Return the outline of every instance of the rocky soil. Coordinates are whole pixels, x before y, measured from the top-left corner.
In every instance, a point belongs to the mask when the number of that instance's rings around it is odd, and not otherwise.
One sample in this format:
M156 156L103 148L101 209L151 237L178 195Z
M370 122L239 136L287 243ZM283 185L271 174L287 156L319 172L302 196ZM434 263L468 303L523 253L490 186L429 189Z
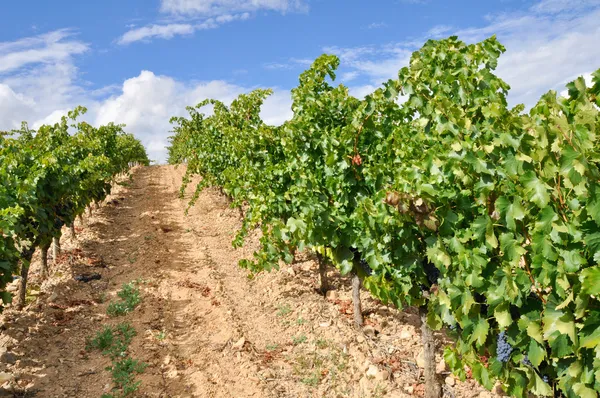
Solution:
M383 305L363 292L363 307L366 327L360 332L353 328L350 281L332 268L328 274L334 289L324 297L318 294L318 268L310 254L299 254L295 263L276 272L260 274L250 278L247 271L238 267L238 260L250 257L259 239L253 235L243 249L232 249L231 240L241 223L238 210L230 209L225 198L215 190L205 190L186 216L187 201L193 190L193 185L182 200L178 194L184 169L166 165L134 169L131 180L124 179L100 208L77 224L77 236L73 240L66 229L61 242L63 253L51 264L50 277L43 282L39 276L39 259L32 265L28 304L23 312L7 307L1 317L0 352L0 397L99 397L111 391L113 383L109 370L110 359L99 352L86 350L86 342L105 326L127 321L137 332L127 353L148 365L135 379L142 382L133 396L142 397L406 397L423 395L422 358L418 313L412 309L402 311ZM492 397L499 394L485 391L472 380L458 381L448 372L438 352L438 369L446 397ZM136 309L123 317L109 317L106 310L123 284L135 281L141 290L142 302ZM98 274L99 280L77 281L76 276Z

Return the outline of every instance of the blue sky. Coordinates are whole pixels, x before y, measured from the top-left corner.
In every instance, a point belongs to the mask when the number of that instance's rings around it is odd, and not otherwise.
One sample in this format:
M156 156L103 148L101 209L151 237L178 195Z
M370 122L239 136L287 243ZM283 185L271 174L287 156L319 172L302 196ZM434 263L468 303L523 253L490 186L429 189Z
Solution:
M26 120L35 127L58 120L69 109L80 104L88 107L87 120L97 124L113 121L127 124L127 129L140 137L154 159L163 160L169 130L168 117L185 113L184 108L208 97L229 101L239 94L257 87L272 87L276 92L263 108L263 118L272 123L281 123L290 117L289 90L297 84L298 75L319 55L325 52L337 54L342 59L337 81L348 86L356 96L364 96L407 64L411 53L430 38L440 38L455 34L464 41L476 42L496 33L508 50L501 60L497 73L512 86L510 102L532 105L541 94L550 89L562 90L567 80L600 69L600 0L499 0L495 1L379 0L142 0L66 1L51 2L38 0L27 2L5 2L0 8L4 21L0 26L0 129L11 129Z

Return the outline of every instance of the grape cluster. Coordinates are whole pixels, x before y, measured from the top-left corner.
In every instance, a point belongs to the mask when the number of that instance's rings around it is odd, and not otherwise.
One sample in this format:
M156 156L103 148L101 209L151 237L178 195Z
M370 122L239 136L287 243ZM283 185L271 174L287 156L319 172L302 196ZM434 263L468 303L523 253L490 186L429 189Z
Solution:
M524 359L522 361L523 364L527 366L532 366L532 364L527 355L525 355Z
M363 259L361 258L360 262L360 266L364 273L368 276L369 276L372 274L372 270L368 263Z
M351 246L350 251L354 254L355 258L359 258L358 264L362 271L368 276L372 275L372 270L368 263L362 257L361 253L356 248L352 247Z
M439 269L434 266L434 265L427 261L425 261L423 265L425 272L426 275L428 280L431 285L436 284L437 284L440 273Z
M544 375L543 374L542 379L545 383L549 383L549 379L548 375Z
M513 349L506 339L506 335L504 331L499 333L497 341L497 359L501 362L506 363L510 357Z

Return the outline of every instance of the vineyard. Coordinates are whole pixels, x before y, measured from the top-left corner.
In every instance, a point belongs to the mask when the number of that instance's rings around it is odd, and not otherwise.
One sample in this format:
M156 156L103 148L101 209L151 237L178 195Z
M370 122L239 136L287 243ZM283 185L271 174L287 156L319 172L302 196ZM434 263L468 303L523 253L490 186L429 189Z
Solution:
M454 38L428 42L412 56L409 66L362 101L351 96L345 86L332 86L339 58L323 54L299 78L299 86L292 90L293 118L279 127L268 126L260 119L260 106L271 91L259 90L239 96L230 106L210 99L188 109L190 118L175 118L169 162L187 164L186 186L194 175L202 176L195 195L207 187L218 187L243 214L243 224L232 243L239 248L251 230L261 229L260 249L239 264L254 273L292 263L300 252L313 251L319 260L322 292L328 291L326 270L331 264L344 275L353 274L355 324L362 325L359 291L361 283L375 298L398 307L418 306L423 322L426 396L440 396L433 359L435 343L431 331L444 329L455 341L445 349L444 358L456 376L464 380L468 373L489 390L498 380L510 396L523 397L530 393L542 396L596 397L600 387L600 265L600 175L597 136L600 124L600 69L595 74L592 88L580 78L568 84L568 99L550 91L526 114L523 106L507 108L508 85L493 73L504 48L494 37L469 46ZM211 116L202 112L211 106Z
M524 106L508 107L509 85L493 73L505 48L493 37L470 46L452 37L427 43L412 55L410 65L363 99L353 97L346 86L333 84L341 60L334 55L321 55L301 76L292 93L292 119L277 127L261 120L261 106L273 91L263 88L238 96L230 105L211 98L187 108L189 117L173 117L167 166L151 166L143 145L121 125L94 127L80 120L86 108L75 108L57 124L0 133L0 290L4 307L0 330L0 396L155 397L308 397L477 397L508 396L598 397L600 380L600 69L594 73L590 88L581 77L568 84L567 98L549 90L527 113Z

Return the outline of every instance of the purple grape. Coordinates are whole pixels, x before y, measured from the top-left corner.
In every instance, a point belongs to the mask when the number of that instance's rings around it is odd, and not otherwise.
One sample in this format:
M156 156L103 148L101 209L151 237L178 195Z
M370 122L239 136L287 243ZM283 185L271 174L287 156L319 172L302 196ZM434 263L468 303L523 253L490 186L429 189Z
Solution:
M497 359L501 362L506 363L509 359L513 349L509 343L507 342L505 332L503 331L498 334L496 353L497 353Z

